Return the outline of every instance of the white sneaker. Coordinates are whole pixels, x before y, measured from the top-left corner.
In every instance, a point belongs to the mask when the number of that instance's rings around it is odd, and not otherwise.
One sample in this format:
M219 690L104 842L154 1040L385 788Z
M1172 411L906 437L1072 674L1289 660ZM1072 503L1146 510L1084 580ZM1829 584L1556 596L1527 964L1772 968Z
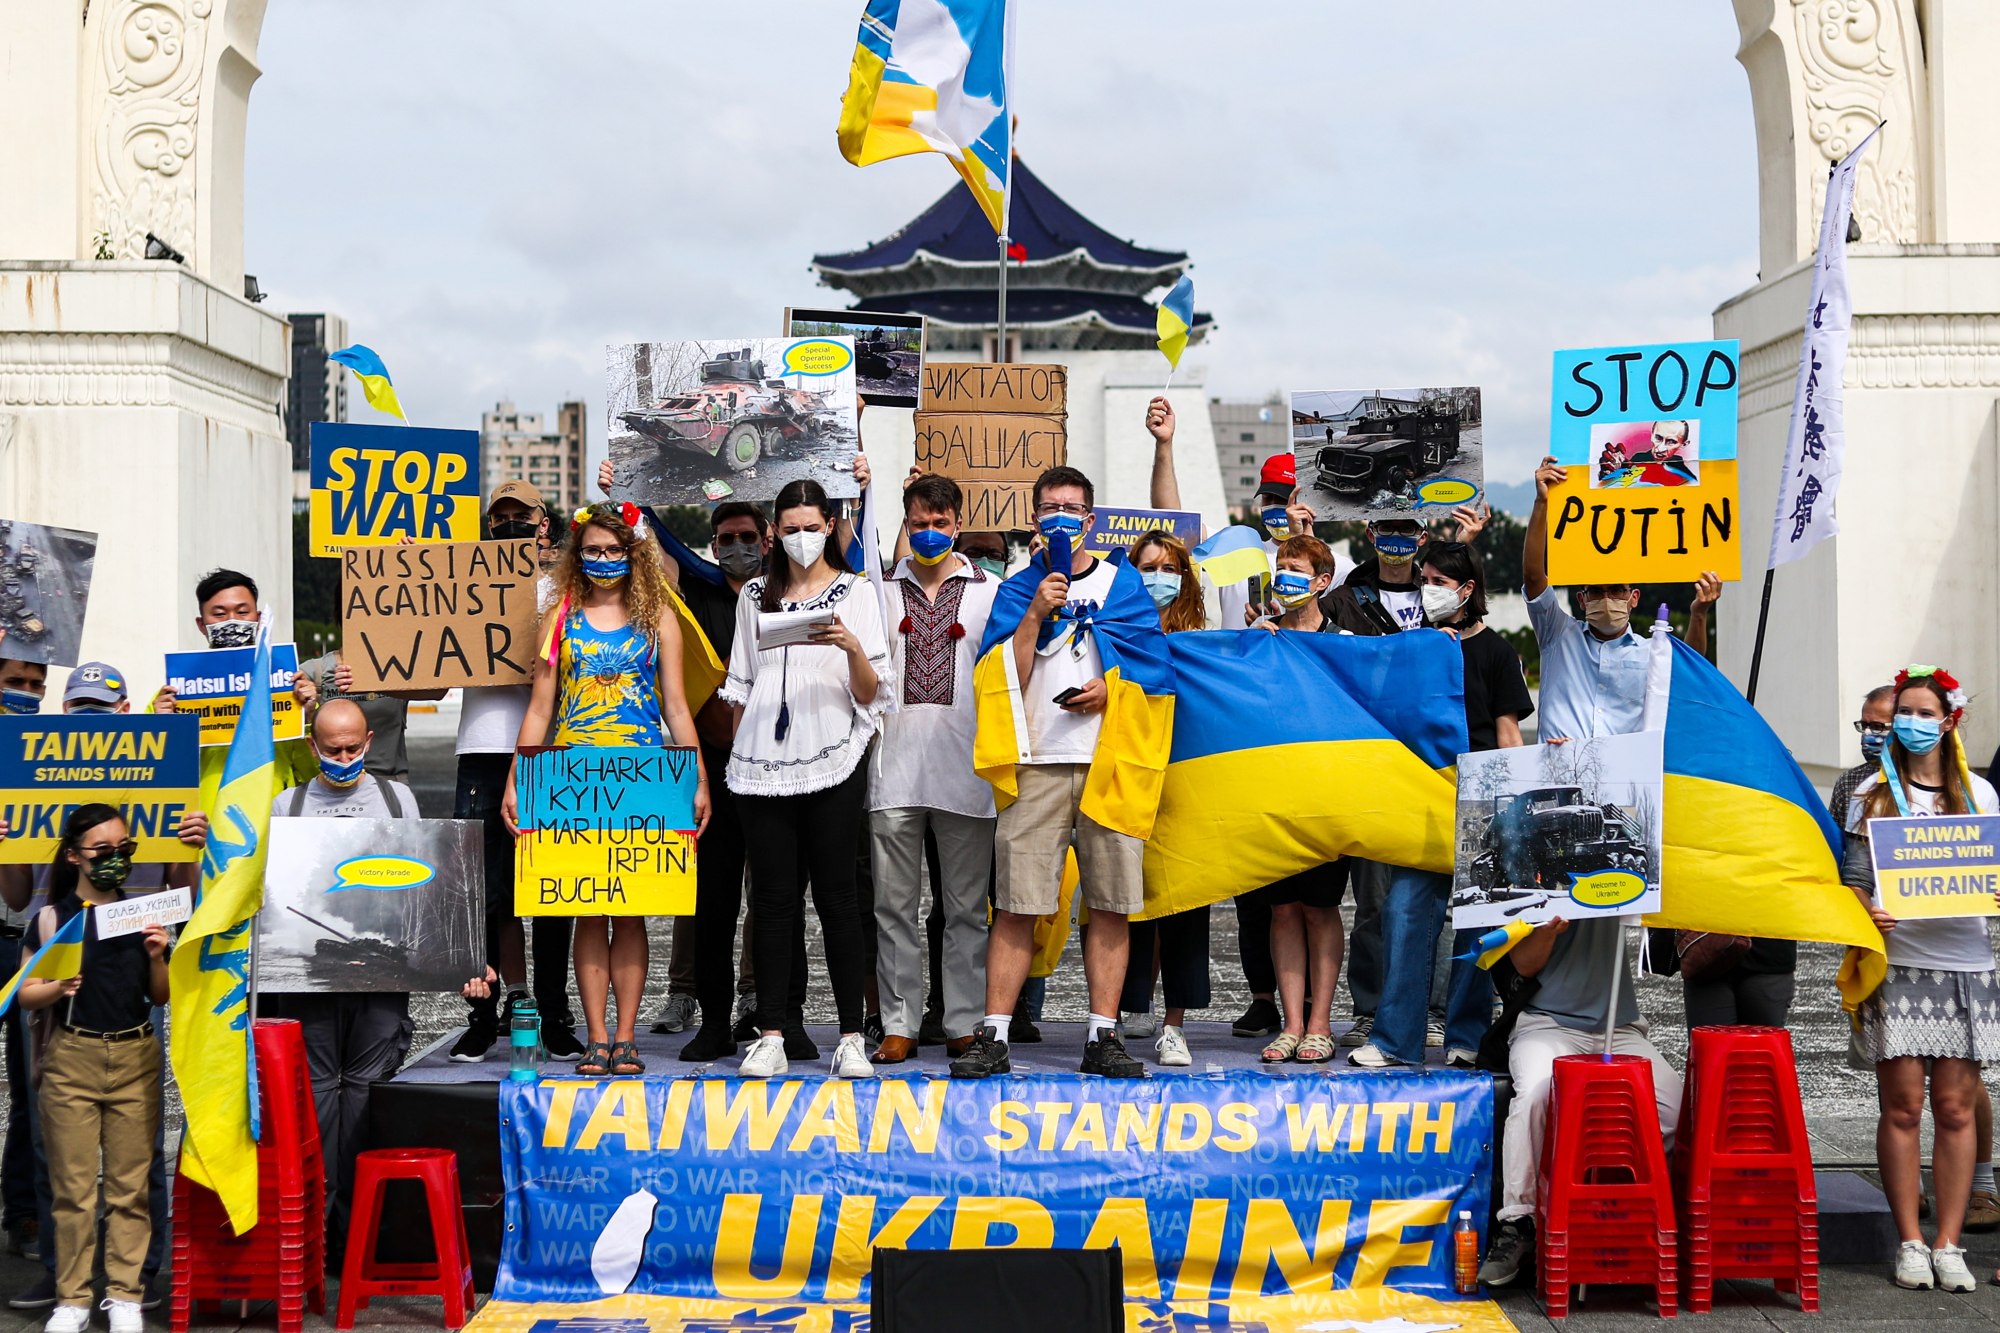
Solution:
M1127 1042L1146 1040L1155 1037L1161 1029L1160 1020L1150 1012L1126 1013L1118 1024L1118 1031L1121 1039Z
M1445 1026L1441 1021L1435 1020L1427 1021L1425 1047L1436 1049L1444 1047L1446 1034Z
M1477 1052L1469 1048L1453 1047L1447 1054L1445 1063L1449 1068L1470 1070L1477 1068Z
M1400 1067L1402 1063L1391 1058L1372 1042L1367 1042L1352 1052L1346 1059L1350 1065L1363 1068L1380 1069Z
M144 1317L137 1302L107 1299L101 1303L100 1308L108 1312L108 1320L111 1333L144 1333ZM84 1316L84 1326L88 1325L88 1311L77 1312Z
M1954 1245L1939 1245L1931 1252L1933 1270L1938 1289L1948 1292L1969 1293L1976 1290L1977 1284L1964 1261L1964 1249Z
M750 1047L741 1061L740 1073L743 1077L766 1078L779 1076L788 1072L788 1062L785 1054L783 1037L776 1035L761 1035Z
M90 1315L88 1306L58 1306L51 1314L45 1326L45 1333L83 1333L89 1327ZM134 1314L135 1321L140 1320L136 1305L127 1304ZM128 1327L135 1331L142 1325L136 1322Z
M1182 1028L1171 1025L1164 1025L1155 1043L1155 1048L1158 1055L1158 1062L1161 1067L1189 1067L1193 1061Z
M1908 1289L1932 1289L1936 1284L1930 1248L1920 1241L1906 1241L1901 1244L1895 1256L1894 1269L1894 1281L1897 1286Z
M840 1038L836 1046L831 1060L830 1071L837 1078L854 1079L871 1077L876 1073L866 1055L862 1036L858 1034L849 1034Z

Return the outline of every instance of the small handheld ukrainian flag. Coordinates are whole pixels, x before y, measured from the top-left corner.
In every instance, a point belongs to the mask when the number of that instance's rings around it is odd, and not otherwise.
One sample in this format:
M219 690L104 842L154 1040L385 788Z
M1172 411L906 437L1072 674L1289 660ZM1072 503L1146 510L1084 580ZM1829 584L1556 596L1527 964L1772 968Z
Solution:
M58 929L53 936L36 951L0 992L0 1015L4 1015L12 1005L23 983L29 979L66 980L80 974L86 917L88 910L87 906Z
M367 346L356 344L329 354L328 360L344 366L354 373L360 382L368 404L379 411L394 415L408 424L408 419L400 403L386 366L377 353Z
M1490 970L1516 946L1533 933L1534 927L1520 920L1515 920L1486 932L1477 939L1469 951L1455 956L1456 960L1473 961L1480 969Z
M1191 553L1194 563L1219 588L1270 574L1270 561L1264 549L1264 538L1255 530L1243 525L1232 525L1222 529L1195 547Z
M1169 379L1187 345L1194 320L1192 279L1184 273L1158 306L1156 320L1159 348L1170 364Z

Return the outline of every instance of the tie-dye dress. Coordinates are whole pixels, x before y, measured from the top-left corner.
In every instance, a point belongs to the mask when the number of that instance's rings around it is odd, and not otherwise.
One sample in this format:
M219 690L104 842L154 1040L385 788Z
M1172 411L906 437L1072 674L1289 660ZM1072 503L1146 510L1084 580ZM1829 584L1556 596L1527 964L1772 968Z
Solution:
M653 642L631 624L607 632L593 627L581 611L571 610L564 623L560 651L558 722L553 744L601 747L667 745L656 675L657 655Z

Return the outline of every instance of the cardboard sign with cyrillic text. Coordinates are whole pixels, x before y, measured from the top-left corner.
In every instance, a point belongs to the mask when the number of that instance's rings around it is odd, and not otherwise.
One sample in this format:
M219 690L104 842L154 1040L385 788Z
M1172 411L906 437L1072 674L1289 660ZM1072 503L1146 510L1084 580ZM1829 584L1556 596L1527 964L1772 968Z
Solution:
M515 844L515 912L524 915L685 916L695 911L695 797L699 772L698 751L692 747L567 747L522 750L516 772L517 824L521 833Z
M1866 821L1879 901L1886 912L1900 919L1987 916L2000 914L1995 894L2000 888L2000 815L1941 815L1933 817L1879 818Z
M1553 584L1693 582L1706 570L1729 582L1742 576L1737 478L1738 342L1724 341L1568 350L1555 353L1550 453L1568 474L1548 497L1548 573Z
M350 547L341 552L343 657L359 690L403 690L522 684L531 680L535 649L537 550L533 539L421 545Z
M118 807L138 848L138 862L183 862L199 859L202 851L179 841L179 822L184 812L198 809L200 721L194 714L0 716L0 815L11 831L0 843L0 864L48 864L60 846L63 823L78 806L101 802Z
M930 363L924 366L921 406L915 415L915 462L920 469L957 480L964 492L963 529L970 531L1013 531L1033 528L1032 495L1034 481L1045 471L1066 462L1066 368L1056 364Z

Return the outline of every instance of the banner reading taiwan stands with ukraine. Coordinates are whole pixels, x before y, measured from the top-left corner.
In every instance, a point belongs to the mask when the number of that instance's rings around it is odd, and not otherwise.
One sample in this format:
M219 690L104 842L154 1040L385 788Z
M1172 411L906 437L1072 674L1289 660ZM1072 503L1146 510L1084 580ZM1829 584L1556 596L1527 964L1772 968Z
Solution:
M1244 1070L1114 1085L1053 1073L974 1083L925 1078L550 1080L500 1085L508 1238L493 1296L500 1302L583 1302L630 1294L763 1302L865 1302L872 1248L1122 1247L1127 1299L1206 1303L1352 1288L1392 1288L1449 1300L1452 1288L1451 1228L1460 1209L1485 1222L1494 1137L1491 1080L1457 1072L1291 1076Z

